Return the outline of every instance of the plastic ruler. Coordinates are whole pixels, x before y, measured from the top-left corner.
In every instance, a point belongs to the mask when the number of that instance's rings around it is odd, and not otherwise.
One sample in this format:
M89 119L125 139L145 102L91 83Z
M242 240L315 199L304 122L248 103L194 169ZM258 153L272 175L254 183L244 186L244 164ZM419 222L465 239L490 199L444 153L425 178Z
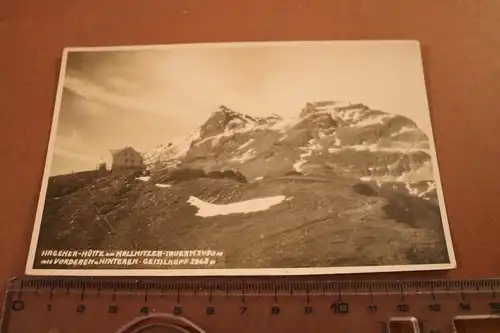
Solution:
M175 279L165 278L156 280L71 278L18 278L9 282L6 292L1 322L1 333L32 333L169 332L266 333L286 332L399 333L500 332L500 279L452 280L372 281L292 281L287 280L270 282L253 280L197 279Z

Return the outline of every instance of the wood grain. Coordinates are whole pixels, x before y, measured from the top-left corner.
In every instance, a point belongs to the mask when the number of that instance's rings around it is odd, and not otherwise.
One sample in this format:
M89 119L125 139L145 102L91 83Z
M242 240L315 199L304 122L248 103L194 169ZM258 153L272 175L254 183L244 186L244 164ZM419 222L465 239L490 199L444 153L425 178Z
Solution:
M11 277L23 274L34 218L49 134L60 58L63 47L235 41L373 39L419 39L423 48L426 80L443 184L459 267L448 272L366 275L355 278L392 277L485 277L500 276L500 146L498 142L500 121L499 95L500 91L500 2L495 0L342 0L338 1L310 0L269 1L175 0L107 0L52 0L42 1L28 0L6 1L0 2L0 152L1 159L0 204L0 279L4 281Z

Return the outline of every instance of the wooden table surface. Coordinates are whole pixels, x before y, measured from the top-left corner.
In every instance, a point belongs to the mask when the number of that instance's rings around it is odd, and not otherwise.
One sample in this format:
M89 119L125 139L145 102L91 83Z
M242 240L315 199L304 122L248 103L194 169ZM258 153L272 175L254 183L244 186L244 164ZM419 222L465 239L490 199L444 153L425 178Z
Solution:
M347 0L343 1L307 0L270 1L174 0L106 0L52 0L42 1L28 0L0 1L0 152L1 156L0 205L0 281L23 274L34 219L50 127L60 58L63 47L234 41L372 39L416 39L422 43L429 100L450 223L459 267L453 271L412 274L383 274L384 277L487 277L500 276L500 89L500 0Z

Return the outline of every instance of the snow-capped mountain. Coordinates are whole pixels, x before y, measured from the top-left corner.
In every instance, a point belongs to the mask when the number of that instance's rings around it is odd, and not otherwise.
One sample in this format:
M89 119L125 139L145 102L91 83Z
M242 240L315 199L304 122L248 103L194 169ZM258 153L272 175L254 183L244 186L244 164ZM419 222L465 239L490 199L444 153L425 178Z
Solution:
M229 169L240 171L249 179L271 176L277 176L291 173L326 177L333 175L354 178L367 182L374 182L380 187L388 187L428 199L435 198L435 182L428 138L413 121L403 116L372 109L365 105L331 101L323 101L306 104L294 119L286 120L274 114L268 117L254 117L237 112L223 106L211 114L209 118L194 132L174 142L163 144L145 154L145 161L151 169L158 169L182 167L195 168L210 171Z

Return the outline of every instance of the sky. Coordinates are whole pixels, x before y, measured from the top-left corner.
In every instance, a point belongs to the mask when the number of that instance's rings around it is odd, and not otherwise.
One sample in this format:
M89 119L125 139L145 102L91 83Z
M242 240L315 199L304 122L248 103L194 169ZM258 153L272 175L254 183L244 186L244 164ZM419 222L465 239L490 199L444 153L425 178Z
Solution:
M69 49L61 72L60 101L56 107L57 123L50 174L54 175L92 169L101 161L110 161L110 150L130 146L143 152L196 130L221 104L235 111L255 116L265 116L275 113L285 118L296 117L307 102L331 100L365 104L372 108L403 115L411 119L425 132L432 134L418 42L382 42L344 42L340 42L198 44L142 47L94 48Z

